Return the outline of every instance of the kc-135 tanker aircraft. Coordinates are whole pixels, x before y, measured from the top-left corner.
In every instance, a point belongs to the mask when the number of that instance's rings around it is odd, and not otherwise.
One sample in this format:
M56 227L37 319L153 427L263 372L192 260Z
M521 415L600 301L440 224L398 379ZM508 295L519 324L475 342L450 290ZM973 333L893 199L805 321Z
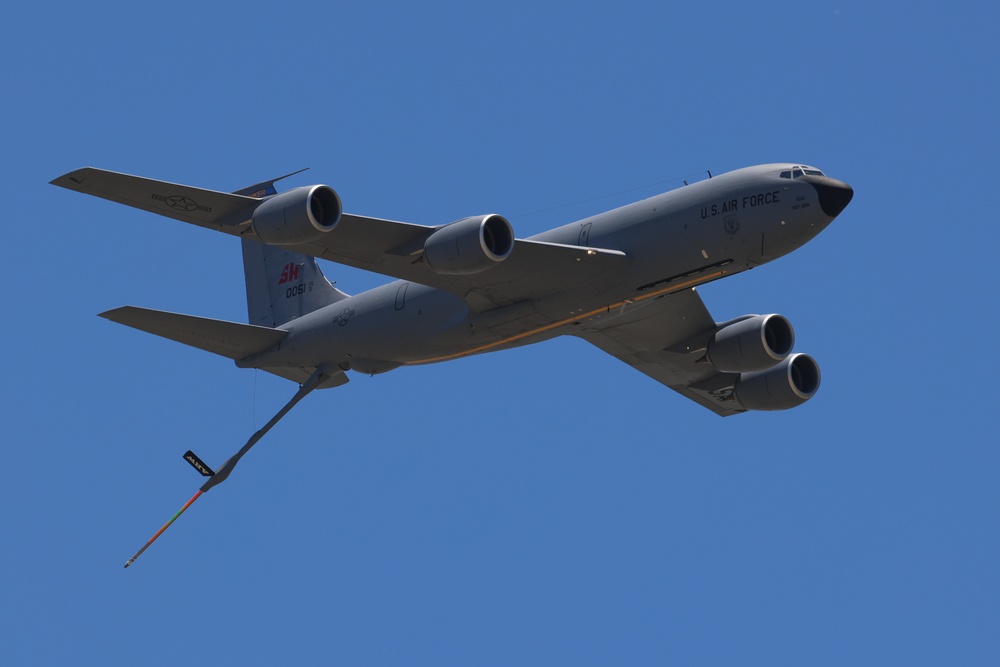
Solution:
M544 341L562 335L578 336L718 415L727 416L750 410L782 410L800 405L815 395L820 383L820 368L810 356L792 352L795 332L782 315L748 315L716 323L694 287L756 267L795 250L821 232L852 200L853 188L807 165L785 163L748 166L524 239L516 238L510 223L499 214L478 215L434 227L344 213L338 193L323 184L276 192L275 183L293 173L228 194L92 168L77 169L51 183L241 238L249 315L247 324L126 306L102 313L101 317L233 359L238 367L260 369L299 383L301 388L277 414L215 472L189 450L184 456L207 480L190 501L125 564L127 568L200 495L226 479L242 456L308 392L348 383L347 370L374 375L403 366L432 363ZM351 297L325 279L315 257L395 277L396 281Z

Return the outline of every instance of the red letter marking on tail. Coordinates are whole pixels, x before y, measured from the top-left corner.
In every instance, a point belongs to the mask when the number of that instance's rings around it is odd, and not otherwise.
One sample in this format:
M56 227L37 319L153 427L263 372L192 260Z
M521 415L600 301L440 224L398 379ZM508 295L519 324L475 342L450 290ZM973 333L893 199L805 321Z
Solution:
M282 271L280 279L278 283L280 285L297 279L299 274L299 268L297 264L293 263L287 263Z

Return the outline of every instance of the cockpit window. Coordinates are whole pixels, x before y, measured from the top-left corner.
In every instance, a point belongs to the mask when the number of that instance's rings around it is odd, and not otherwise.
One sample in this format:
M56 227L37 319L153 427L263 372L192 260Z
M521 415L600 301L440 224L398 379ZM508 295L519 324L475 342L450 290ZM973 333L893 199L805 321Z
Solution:
M805 175L824 176L823 172L815 168L804 166L797 166L788 171L784 171L780 172L779 176L786 179L793 178L799 178Z

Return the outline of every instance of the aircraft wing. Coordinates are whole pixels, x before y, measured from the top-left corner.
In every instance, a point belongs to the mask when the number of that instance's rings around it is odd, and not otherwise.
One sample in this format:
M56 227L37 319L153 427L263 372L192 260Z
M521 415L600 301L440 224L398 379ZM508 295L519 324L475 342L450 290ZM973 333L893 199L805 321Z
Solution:
M192 224L218 231L239 234L239 225L248 221L261 200L241 195L208 190L88 167L67 173L53 180L51 184L130 206Z
M437 228L348 214L344 214L338 227L314 242L294 247L297 251L339 263L446 290L464 298L475 313L554 293L579 285L620 267L627 258L622 251L540 242L516 238L510 257L487 270L473 275L441 275L434 272L422 258L420 252L423 242Z
M704 358L707 340L717 325L694 288L660 297L647 307L636 310L632 316L626 314L609 322L607 326L586 329L575 334L664 385L722 416L728 416L745 411L730 397L738 374L717 372Z
M438 228L344 213L335 229L314 241L289 247L297 252L449 291L465 299L474 313L561 291L599 278L606 273L620 268L627 258L620 250L583 247L517 239L509 257L498 265L478 274L456 276L436 274L421 258L422 243ZM66 174L52 181L54 185L99 197L192 224L237 236L252 232L249 225L254 211L263 201L257 198L203 189L87 167Z

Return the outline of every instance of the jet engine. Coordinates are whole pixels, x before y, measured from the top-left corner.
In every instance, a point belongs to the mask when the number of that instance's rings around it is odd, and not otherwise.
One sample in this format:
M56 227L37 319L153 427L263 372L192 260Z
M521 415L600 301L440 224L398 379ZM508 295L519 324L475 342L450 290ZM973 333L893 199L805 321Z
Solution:
M342 206L340 198L332 188L324 185L316 185L296 188L274 196L263 202L252 214L252 228L257 237L263 242L270 245L283 246L295 245L312 241L335 228L339 222L342 214Z
M813 358L805 354L798 353L789 356L776 366L762 371L743 373L735 385L734 398L746 409L771 411L788 409L802 404L814 395L819 388L821 376L818 365Z
M479 273L491 268L508 257L514 246L514 234L510 223L500 215L490 214L466 218L440 227L427 238L423 247L423 257L434 272L443 275L458 275Z
M724 326L716 332L708 342L707 351L708 361L720 372L744 373L763 370L773 367L789 355L794 345L794 331L789 321L781 315L772 314L768 315L755 315Z

